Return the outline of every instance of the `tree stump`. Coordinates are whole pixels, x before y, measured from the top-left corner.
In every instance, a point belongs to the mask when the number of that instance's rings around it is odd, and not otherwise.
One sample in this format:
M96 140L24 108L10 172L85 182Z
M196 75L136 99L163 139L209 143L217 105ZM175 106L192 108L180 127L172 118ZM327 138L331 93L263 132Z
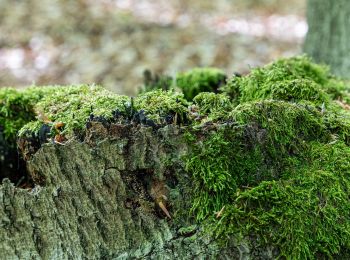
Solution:
M334 258L348 259L350 255L350 176L350 90L346 83L333 77L326 67L312 63L309 58L303 56L279 60L262 68L253 69L249 75L231 77L223 87L221 77L217 82L221 88L212 88L216 93L202 92L188 100L175 91L154 90L133 98L113 94L97 86L78 86L33 88L20 92L9 89L0 91L0 177L2 181L0 189L0 259L214 259L273 259L277 257L296 259ZM186 75L182 88L191 87L194 79L198 79L202 86L213 86L212 69L204 76L205 70L196 70ZM21 156L7 160L18 151ZM197 84L191 95L200 89ZM151 86L160 87L153 80Z

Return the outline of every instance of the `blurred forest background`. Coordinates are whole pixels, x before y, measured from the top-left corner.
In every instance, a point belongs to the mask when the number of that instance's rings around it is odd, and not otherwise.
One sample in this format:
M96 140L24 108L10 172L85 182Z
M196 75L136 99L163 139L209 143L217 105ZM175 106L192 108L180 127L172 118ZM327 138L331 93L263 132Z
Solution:
M278 57L295 55L301 52L302 45L307 29L305 14L306 0L291 0L287 1L267 0L198 0L194 1L178 0L32 0L24 1L0 0L0 86L17 86L60 84L93 83L100 84L118 93L135 95L142 84L144 70L148 69L156 73L165 73L170 75L195 67L211 66L221 68L229 74L234 72L245 73L251 68L269 62Z

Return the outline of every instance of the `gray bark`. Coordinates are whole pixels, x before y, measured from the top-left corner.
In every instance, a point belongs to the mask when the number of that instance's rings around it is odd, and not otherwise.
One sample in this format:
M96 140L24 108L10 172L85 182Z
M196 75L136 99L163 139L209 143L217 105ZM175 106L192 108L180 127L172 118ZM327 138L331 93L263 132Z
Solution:
M330 65L332 72L344 78L350 78L350 1L346 0L308 0L307 15L309 30L305 42L304 51L312 57L313 57L316 62L322 62Z
M36 184L34 189L19 189L6 178L0 186L0 259L131 259L135 258L154 259L192 259L215 258L227 259L250 258L271 258L271 250L255 248L248 242L234 243L225 247L221 246L198 226L188 214L191 203L191 179L183 169L183 161L181 157L187 154L189 149L183 139L181 129L173 126L167 126L158 130L147 127L113 124L107 129L99 123L93 123L92 127L88 130L84 141L73 140L63 145L47 143L30 156L26 155L28 169ZM167 218L156 202L159 196L168 197L166 205L173 219Z

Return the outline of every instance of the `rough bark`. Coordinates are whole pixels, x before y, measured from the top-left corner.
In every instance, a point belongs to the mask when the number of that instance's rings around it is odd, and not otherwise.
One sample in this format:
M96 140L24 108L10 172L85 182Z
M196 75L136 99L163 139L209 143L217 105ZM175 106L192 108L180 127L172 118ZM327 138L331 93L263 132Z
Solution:
M339 0L335 1L329 0L308 0L307 15L309 30L305 42L304 48L305 52L314 58L318 62L323 62L329 65L334 73L339 76L346 78L350 78L350 1L346 0Z
M248 244L243 243L230 245L224 248L207 235L201 232L201 228L189 217L191 181L183 168L181 157L186 155L188 148L182 137L182 130L174 126L168 126L157 130L147 127L113 124L106 129L101 123L95 123L87 131L85 141L72 140L64 145L54 144L45 144L27 160L28 169L36 184L34 189L20 189L5 178L0 188L0 259L128 259L133 258L166 259L223 258L229 259L246 258L250 256L265 258L271 258L271 251L249 248ZM168 200L166 205L173 219L167 218L156 202L159 196L166 196Z

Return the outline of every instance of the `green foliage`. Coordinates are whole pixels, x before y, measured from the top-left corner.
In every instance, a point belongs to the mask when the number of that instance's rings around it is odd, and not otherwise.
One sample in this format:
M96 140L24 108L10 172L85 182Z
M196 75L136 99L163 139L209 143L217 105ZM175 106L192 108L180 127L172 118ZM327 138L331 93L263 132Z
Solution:
M2 126L4 134L6 139L14 137L19 129L19 128L23 126L26 121L25 119L30 120L30 113L33 119L33 114L32 108L29 104L28 100L25 100L25 97L20 93L14 89L9 89L1 89L0 96L1 107L0 110L0 125Z
M292 259L314 258L318 255L330 256L337 254L342 250L350 248L350 203L348 196L350 186L349 165L350 148L340 140L332 141L332 132L323 121L323 115L315 109L311 109L304 105L288 103L281 101L264 101L243 104L231 112L236 124L222 126L218 130L208 133L194 146L191 157L187 162L187 170L193 174L194 184L194 197L192 210L200 221L205 220L215 235L223 241L232 236L242 238L252 235L258 235L262 245L269 244L278 248L282 256ZM222 215L218 220L215 215L224 207Z
M198 94L202 92L216 92L221 85L225 84L226 76L224 72L218 69L212 68L196 68L186 72L182 73L178 73L176 77L176 84L183 92L186 99L190 101Z
M350 86L348 81L347 83L344 81L339 79L333 78L331 78L328 82L326 86L325 90L329 96L332 100L339 100L344 101L349 104L350 104Z
M187 169L193 174L198 192L194 201L193 209L199 220L204 219L214 212L221 209L240 185L246 186L255 185L264 180L279 179L283 174L283 170L289 167L294 163L294 157L304 152L307 147L304 142L315 140L329 140L330 136L322 123L319 112L310 110L304 106L280 101L264 101L243 104L231 112L230 118L239 124L223 126L215 131L207 134L202 142L193 148L193 156L188 160Z
M39 101L33 107L37 115L37 120L26 125L19 131L19 135L22 136L28 133L37 133L43 124L47 124L50 126L54 126L59 123L64 124L60 129L60 134L66 138L70 138L77 135L83 131L91 114L96 118L102 118L107 121L113 120L113 111L118 111L119 114L129 118L139 111L144 111L145 115L156 123L163 123L165 116L172 115L177 122L185 121L188 104L183 98L182 94L169 91L156 90L142 94L135 98L114 94L107 90L99 86L93 85L80 85L76 86L46 87L47 91L38 99ZM26 93L32 96L39 93L40 89L36 87L27 89Z
M296 144L295 150L302 144L302 141L319 140L328 140L328 134L322 120L322 114L316 108L311 106L280 101L263 100L245 103L238 106L232 111L230 116L238 123L244 125L254 125L255 128L264 129L266 132L265 136L268 141L271 148L276 148L280 153L282 148L291 149L293 144Z
M2 88L0 91L0 177L1 179L5 177L9 178L13 181L17 181L24 175L24 170L19 168L22 163L18 157L16 142L17 135L22 126L30 121L35 119L35 115L34 106L42 97L47 89L43 90L34 89L30 91L24 90L17 90L10 88Z

